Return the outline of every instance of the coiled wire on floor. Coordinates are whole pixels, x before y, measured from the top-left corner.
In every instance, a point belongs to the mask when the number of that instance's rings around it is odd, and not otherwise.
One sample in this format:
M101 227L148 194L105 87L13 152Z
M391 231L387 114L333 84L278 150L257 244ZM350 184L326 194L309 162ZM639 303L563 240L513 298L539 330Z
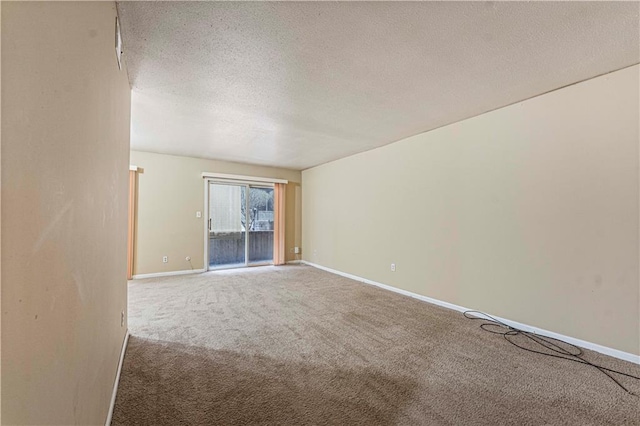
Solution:
M531 352L543 355L567 360L587 365L598 370L614 382L622 389L629 394L637 396L621 383L613 374L624 376L640 381L640 377L602 366L591 362L583 358L584 353L581 348L567 342L557 339L540 335L513 327L481 311L469 310L462 313L467 319L485 321L479 326L485 331L495 334L501 335L511 344L521 349ZM513 339L518 336L524 336L534 343L535 349L524 346Z

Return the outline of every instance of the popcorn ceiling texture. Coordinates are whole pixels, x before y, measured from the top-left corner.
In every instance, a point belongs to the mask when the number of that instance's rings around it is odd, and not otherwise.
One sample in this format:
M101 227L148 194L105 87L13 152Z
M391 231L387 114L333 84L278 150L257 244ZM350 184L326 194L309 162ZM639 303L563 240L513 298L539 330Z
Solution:
M386 3L119 2L126 60L132 87L132 149L303 169L376 147L639 62L639 5L635 2L608 2L470 3L466 2Z

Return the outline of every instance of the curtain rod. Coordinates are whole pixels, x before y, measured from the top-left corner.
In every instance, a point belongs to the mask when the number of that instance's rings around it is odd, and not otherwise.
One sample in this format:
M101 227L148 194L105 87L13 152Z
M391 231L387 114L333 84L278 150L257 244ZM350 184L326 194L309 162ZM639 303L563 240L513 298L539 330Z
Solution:
M201 177L206 178L224 179L231 180L240 180L256 182L276 183L287 184L288 180L279 179L262 177L248 176L228 174L217 173L203 172Z

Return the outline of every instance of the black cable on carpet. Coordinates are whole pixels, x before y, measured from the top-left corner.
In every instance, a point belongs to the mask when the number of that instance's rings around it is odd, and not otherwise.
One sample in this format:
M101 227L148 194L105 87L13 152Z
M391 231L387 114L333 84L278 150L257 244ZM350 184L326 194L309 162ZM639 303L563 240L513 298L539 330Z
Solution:
M501 335L511 344L521 349L531 352L543 355L567 360L587 365L597 369L609 378L630 395L638 396L629 390L618 380L612 374L617 374L638 380L640 380L640 377L604 367L593 363L583 358L584 353L581 348L567 342L557 339L540 335L522 330L506 324L485 313L473 310L464 311L463 315L468 319L486 321L479 326L485 331L495 334ZM551 353L529 348L517 343L513 340L513 336L525 336L536 344L552 352ZM560 344L566 345L566 348L559 345Z

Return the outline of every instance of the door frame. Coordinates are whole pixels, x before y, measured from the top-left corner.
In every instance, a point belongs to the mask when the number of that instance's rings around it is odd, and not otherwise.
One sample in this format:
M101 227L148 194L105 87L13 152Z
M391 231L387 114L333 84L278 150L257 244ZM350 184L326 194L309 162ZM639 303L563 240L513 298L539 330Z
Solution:
M259 178L253 178L256 180L248 180L242 178L251 178L243 176L225 175L219 175L222 177L209 176L216 174L210 173L203 173L204 189L203 229L204 233L204 268L207 272L212 271L252 267L273 265L273 261L249 264L249 230L245 228L245 264L241 266L233 266L210 269L209 264L209 231L210 207L209 190L210 184L215 184L238 185L246 187L246 204L245 209L248 215L249 193L251 187L274 188L275 183L288 182L279 179ZM276 208L274 203L274 209Z

